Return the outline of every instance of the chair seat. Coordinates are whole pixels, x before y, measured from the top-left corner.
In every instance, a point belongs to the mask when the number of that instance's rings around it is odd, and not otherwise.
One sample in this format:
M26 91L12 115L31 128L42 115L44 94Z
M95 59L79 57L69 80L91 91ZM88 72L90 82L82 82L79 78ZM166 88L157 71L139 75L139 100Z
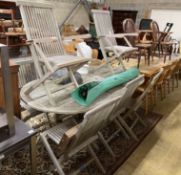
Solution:
M70 129L76 125L75 122L74 122L71 120L66 120L68 121L59 124L51 128L50 129L45 131L44 134L46 135L53 141L57 144L61 144L60 143L65 133L66 132Z
M48 57L48 61L54 66L58 66L60 68L72 66L88 62L91 59L80 57L69 55L59 55L61 56L56 56Z
M134 47L120 46L114 46L113 45L114 49L117 49L115 50L122 54L127 53L134 51L135 51L138 49ZM106 47L107 50L112 50L112 47Z
M136 47L141 48L148 49L152 47L152 44L150 43L139 43L135 45Z

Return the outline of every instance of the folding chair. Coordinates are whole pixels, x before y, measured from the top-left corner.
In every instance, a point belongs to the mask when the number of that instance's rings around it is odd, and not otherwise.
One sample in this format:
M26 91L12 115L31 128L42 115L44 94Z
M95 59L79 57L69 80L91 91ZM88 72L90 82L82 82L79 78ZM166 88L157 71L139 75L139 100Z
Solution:
M93 160L95 160L101 172L105 174L106 172L95 153L91 145L94 141L98 139L98 134L97 136L98 131L102 129L107 123L107 121L117 102L123 97L126 92L127 88L123 88L118 92L120 93L116 93L115 97L106 101L100 102L100 104L96 107L86 113L83 120L80 124L75 126L75 124L72 125L72 121L68 120L42 133L40 137L47 151L57 170L60 175L64 175L63 168L62 164L63 160L68 160L71 156L75 154L81 150L86 148L87 147L90 153L93 158L82 166L83 167L90 164ZM59 158L60 162L59 162L52 149L51 146L48 141L49 139L53 141L57 144L58 144L61 149L61 154ZM82 170L80 169L76 171L75 175L76 174Z
M127 39L126 36L137 35L137 33L131 34L132 33L126 34L114 34L111 18L110 12L109 11L101 10L92 10L95 26L97 34L97 36L99 40L100 47L104 57L108 63L110 62L111 58L107 56L107 52L110 51L114 53L113 60L114 58L119 59L119 60L123 70L125 70L124 63L123 65L122 59L124 55L132 53L138 49L133 47L132 47L130 43ZM123 38L128 46L121 46L117 44L116 39L117 38Z
M142 118L137 112L138 108L140 108L143 103L143 101L147 94L152 91L156 83L163 72L163 68L161 68L159 72L151 79L146 88L142 94L136 98L130 98L128 102L127 102L125 106L128 110L124 115L119 114L121 115L118 118L118 119L121 124L132 137L134 139L137 141L139 140L137 136L136 135L133 130L137 123L139 122L143 125L146 126L146 125ZM133 120L131 124L129 126L126 120L128 117L133 118ZM133 117L134 115L134 119Z
M84 64L89 61L89 59L75 56L65 55L63 45L58 26L56 19L54 15L53 9L50 4L32 2L18 1L16 5L19 5L20 10L26 33L27 39L31 44L30 49L37 74L38 78L37 82L33 85L28 88L25 93L28 94L34 90L34 89L43 84L47 92L47 94L52 105L56 105L50 92L46 85L46 80L51 76L58 70L63 68L67 68L71 80L75 86L78 86L74 73L78 68Z
M141 75L127 83L125 86L127 89L126 93L124 95L119 102L118 102L109 118L109 121L114 123L117 128L114 133L112 133L106 140L100 130L99 133L99 137L109 151L113 158L115 158L116 157L114 153L109 145L109 143L118 133L122 132L122 133L127 139L131 138L129 136L122 125L120 123L118 119L118 118L120 115L125 109L127 104L130 100L130 99L135 91L144 81L144 77L145 76ZM132 137L136 138L135 134L129 129L128 132Z

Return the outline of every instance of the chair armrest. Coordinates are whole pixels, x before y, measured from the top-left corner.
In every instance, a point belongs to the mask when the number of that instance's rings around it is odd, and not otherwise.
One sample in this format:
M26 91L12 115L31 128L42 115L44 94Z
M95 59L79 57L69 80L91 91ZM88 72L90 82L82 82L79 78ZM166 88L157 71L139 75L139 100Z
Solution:
M47 43L48 41L48 43L52 42L56 42L58 40L57 37L46 37L48 38L43 38L33 39L32 41L37 44L42 43ZM30 40L30 42L31 42L31 41Z
M63 135L63 136L59 145L59 148L61 148L60 151L63 152L75 136L77 133L80 125L75 125L77 126L74 126L66 131Z
M112 37L117 38L123 38L127 36L138 36L138 33L116 33L118 34L114 34L106 35L106 37L107 37L114 38Z

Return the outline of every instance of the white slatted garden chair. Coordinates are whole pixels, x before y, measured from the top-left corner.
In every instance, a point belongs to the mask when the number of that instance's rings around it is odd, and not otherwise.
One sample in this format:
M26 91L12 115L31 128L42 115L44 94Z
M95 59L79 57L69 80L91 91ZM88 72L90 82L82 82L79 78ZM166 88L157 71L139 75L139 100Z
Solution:
M37 75L35 69L34 64L31 58L19 58L14 60L17 65L19 65L19 70L18 74L19 82L19 88L21 88L26 84L29 82L37 79Z
M27 94L39 86L43 84L47 92L47 94L52 105L56 105L48 88L46 88L46 80L53 74L58 70L63 68L67 68L70 78L73 83L77 88L78 84L74 74L74 73L78 68L84 64L89 61L89 59L75 56L66 55L64 50L62 40L56 19L54 15L53 9L51 5L49 4L33 2L22 1L18 1L17 4L19 6L26 33L27 39L31 44L30 49L34 63L38 78L37 82L32 86L26 89Z
M114 59L115 58L119 59L121 65L123 69L124 70L125 70L124 63L123 65L122 59L124 55L132 53L138 49L133 47L132 47L131 43L127 40L126 36L131 35L137 35L136 33L130 34L114 34L111 17L110 12L105 10L92 10L97 36L99 40L100 47L103 54L103 56L106 60L108 64L109 63L111 59L111 58L107 56L108 51L111 51L115 54L111 57ZM122 46L117 44L116 39L117 38L123 38L127 44L129 46Z
M156 83L163 72L163 68L162 67L158 73L154 75L152 79L150 79L149 83L146 88L144 92L141 95L136 98L130 98L128 102L124 104L126 105L125 106L128 110L125 115L117 117L123 127L127 130L127 131L132 137L133 138L138 141L139 140L137 136L136 135L133 130L137 123L139 122L143 125L146 126L145 122L143 121L142 116L139 115L137 111L141 106L142 105L147 94L151 92L153 89ZM126 121L127 117L131 117L129 118L133 119L132 123L128 125Z
M114 122L117 128L109 137L105 139L102 133L100 131L99 134L101 140L109 151L113 158L115 158L116 157L114 153L109 145L109 142L116 136L121 132L128 140L130 138L129 135L128 135L129 134L134 138L136 138L135 134L129 129L125 131L124 127L121 125L118 119L119 115L125 110L127 102L129 101L133 94L136 90L144 81L144 77L145 76L141 75L136 78L128 82L125 86L127 89L126 93L125 93L123 98L117 103L112 113L109 118L110 122ZM128 131L128 133L127 135L127 131Z
M106 172L95 153L91 145L94 141L98 139L98 134L97 136L98 131L102 129L107 123L107 121L109 117L117 102L123 97L126 92L127 88L121 88L118 95L115 97L106 101L102 101L99 105L94 108L86 113L85 113L83 121L78 125L74 126L73 126L71 121L67 120L65 122L58 125L46 131L41 134L41 138L46 149L57 170L57 171L60 175L64 175L63 169L62 166L63 160L67 160L68 159L81 150L86 148L87 147L92 157L92 159L83 165L81 166L83 167L90 164L91 162L95 160L101 172L105 174ZM61 157L60 155L59 160L55 155L48 141L49 139L54 141L57 145L58 143L61 153ZM77 174L82 169L78 169L75 174Z

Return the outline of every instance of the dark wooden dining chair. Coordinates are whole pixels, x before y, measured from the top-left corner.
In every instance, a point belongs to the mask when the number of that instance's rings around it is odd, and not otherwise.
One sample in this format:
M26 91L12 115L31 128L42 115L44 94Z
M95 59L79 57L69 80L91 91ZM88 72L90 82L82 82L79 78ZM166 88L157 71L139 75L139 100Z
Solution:
M133 47L137 47L138 49L138 54L137 52L138 60L138 67L139 67L141 56L144 56L145 58L145 63L148 58L148 65L150 62L150 58L152 45L152 41L150 41L146 40L146 36L142 37L142 40L140 37L141 35L140 34L144 33L144 35L147 35L147 32L143 32L138 30L135 25L134 21L130 18L128 18L123 21L123 29L124 33L137 33L137 36L127 36L127 38L132 45Z

